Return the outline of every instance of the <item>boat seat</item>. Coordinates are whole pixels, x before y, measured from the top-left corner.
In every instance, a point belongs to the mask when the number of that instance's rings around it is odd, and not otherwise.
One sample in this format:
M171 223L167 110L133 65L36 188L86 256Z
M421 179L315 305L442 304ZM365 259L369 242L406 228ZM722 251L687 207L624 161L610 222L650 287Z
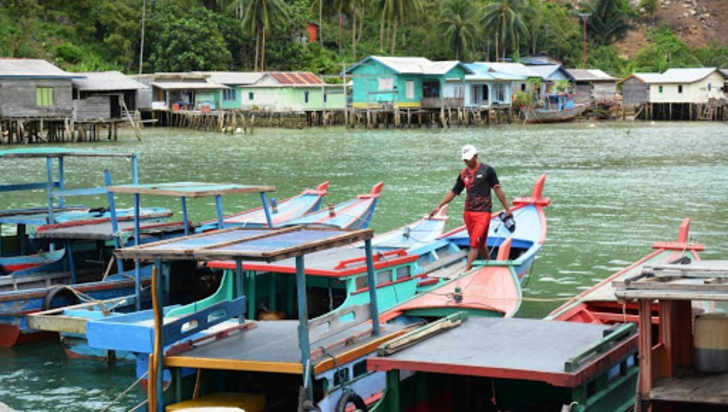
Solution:
M166 412L175 411L183 411L190 412L194 411L205 412L210 411L231 412L235 411L254 412L264 412L266 405L265 396L260 394L240 393L226 393L222 392L202 396L197 399L189 400L168 405L164 408Z

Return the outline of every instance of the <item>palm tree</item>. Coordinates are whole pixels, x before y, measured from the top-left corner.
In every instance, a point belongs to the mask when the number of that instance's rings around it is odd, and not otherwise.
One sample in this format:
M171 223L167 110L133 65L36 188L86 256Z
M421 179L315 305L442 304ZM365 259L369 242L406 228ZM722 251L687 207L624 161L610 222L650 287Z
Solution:
M244 10L242 22L243 29L249 34L254 34L256 38L256 42L254 70L265 71L266 33L270 32L272 26L278 22L287 18L288 14L288 7L283 0L239 0L244 2Z
M521 35L528 36L528 30L524 22L524 16L527 11L527 6L525 0L495 0L491 3L486 5L483 9L483 16L480 22L486 27L493 27L495 30L495 48L496 60L499 60L501 50L505 56L505 46L507 39L510 39L512 44L512 50L516 50L518 41Z
M471 48L474 39L477 32L477 27L476 23L477 15L475 8L471 0L447 0L443 5L439 25L444 35L452 45L456 53L456 60L461 60Z
M630 20L636 16L635 12L627 0L593 0L592 1L583 3L582 7L586 12L590 14L587 24L589 37L600 44L608 44L617 38L621 38L631 27Z
M396 40L398 27L403 24L409 19L412 19L419 15L423 8L422 0L384 0L390 4L385 10L392 26L391 49L390 53L394 55L396 44Z

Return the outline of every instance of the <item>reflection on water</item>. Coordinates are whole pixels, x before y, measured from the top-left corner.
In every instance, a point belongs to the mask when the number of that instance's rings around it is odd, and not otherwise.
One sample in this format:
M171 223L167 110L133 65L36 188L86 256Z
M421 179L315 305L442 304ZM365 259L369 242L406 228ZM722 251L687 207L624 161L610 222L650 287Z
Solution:
M728 258L728 129L720 123L637 123L571 124L540 126L505 126L482 129L348 131L341 128L293 130L256 129L254 136L230 136L178 130L146 130L143 143L137 142L131 133L122 142L88 146L120 151L134 151L140 155L140 180L145 183L183 180L276 185L279 200L297 193L304 187L313 187L326 180L331 181L327 202L339 202L368 191L375 182L385 181L384 191L371 225L377 231L384 231L414 220L431 210L453 184L462 163L458 156L460 146L470 142L480 149L481 159L495 167L508 197L529 194L533 183L542 172L548 174L544 194L553 200L548 210L548 239L532 270L532 276L524 290L525 296L547 301L523 303L521 315L539 318L561 303L553 299L571 296L649 252L654 241L674 240L683 217L692 217L691 239L707 246L702 258ZM67 360L59 345L45 344L0 353L0 400L20 410L99 410L134 380L133 364L108 367L98 362ZM116 183L129 183L129 162L116 159L68 159L65 172L70 186L101 184L103 168L111 169ZM0 182L25 182L45 179L44 161L0 161ZM45 205L42 191L30 194L13 193L0 195L0 209ZM215 216L213 199L188 200L191 218L197 221ZM223 199L226 214L256 206L256 196L231 196ZM144 206L164 206L179 212L178 199L141 198ZM450 207L450 228L461 224L462 197ZM121 403L129 409L143 396L136 389ZM106 204L103 198L73 200L94 206ZM131 206L131 197L118 196L120 206Z

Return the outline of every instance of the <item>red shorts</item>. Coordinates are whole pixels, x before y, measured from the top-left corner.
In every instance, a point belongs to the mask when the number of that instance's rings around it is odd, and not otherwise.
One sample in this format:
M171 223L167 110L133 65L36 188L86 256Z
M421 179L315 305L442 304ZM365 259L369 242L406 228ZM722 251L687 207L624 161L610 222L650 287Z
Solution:
M491 212L482 212L464 211L464 220L469 236L471 248L484 248L486 242L491 216Z

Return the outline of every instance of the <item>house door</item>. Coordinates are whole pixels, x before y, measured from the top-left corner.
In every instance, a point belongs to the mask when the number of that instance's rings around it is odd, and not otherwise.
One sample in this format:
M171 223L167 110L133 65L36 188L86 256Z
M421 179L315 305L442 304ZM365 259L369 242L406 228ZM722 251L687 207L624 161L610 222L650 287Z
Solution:
M121 108L119 102L120 95L111 95L110 98L110 117L116 119L121 118Z
M477 85L473 85L471 89L472 93L472 105L475 106L481 106L482 104L482 90L481 86Z
M482 89L483 101L481 105L489 106L489 89L488 85L483 84Z

